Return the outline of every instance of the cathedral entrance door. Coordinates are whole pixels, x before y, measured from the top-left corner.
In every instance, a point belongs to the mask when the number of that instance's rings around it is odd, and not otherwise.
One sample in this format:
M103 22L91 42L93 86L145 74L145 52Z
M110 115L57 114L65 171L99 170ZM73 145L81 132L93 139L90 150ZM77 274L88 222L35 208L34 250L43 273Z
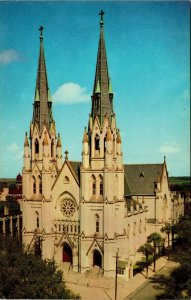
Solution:
M93 255L93 266L95 266L95 265L100 267L101 269L102 265L102 258L100 252L98 250L94 250Z
M63 248L63 262L68 262L72 264L72 250L70 246L66 243L64 243Z

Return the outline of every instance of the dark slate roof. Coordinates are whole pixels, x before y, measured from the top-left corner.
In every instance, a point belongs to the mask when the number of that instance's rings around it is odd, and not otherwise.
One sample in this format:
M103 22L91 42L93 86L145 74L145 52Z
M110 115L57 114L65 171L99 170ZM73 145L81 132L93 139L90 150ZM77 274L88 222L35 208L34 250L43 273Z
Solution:
M76 175L78 177L79 183L80 181L80 168L81 162L79 161L70 161L70 162L72 166L74 171L75 171Z
M125 176L124 187L124 193L126 196L135 195L154 195L155 191L156 183L158 175L159 173L160 179L162 174L163 164L133 164L131 165L124 165Z

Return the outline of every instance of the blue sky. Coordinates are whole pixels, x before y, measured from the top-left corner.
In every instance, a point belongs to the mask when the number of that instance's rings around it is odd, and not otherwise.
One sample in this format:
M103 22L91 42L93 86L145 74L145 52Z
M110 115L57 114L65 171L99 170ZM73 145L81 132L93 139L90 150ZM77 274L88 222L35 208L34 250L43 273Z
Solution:
M102 8L105 12L105 37L110 76L112 80L114 95L114 107L117 117L117 124L121 131L122 137L122 143L125 163L161 163L165 154L170 176L185 176L190 174L190 130L190 88L189 17L189 2L101 2L47 2L0 2L0 110L1 114L0 123L0 177L15 177L22 169L23 144L25 131L29 131L29 127L32 116L32 105L34 96L39 48L39 26L44 25L44 45L49 85L53 100L53 113L56 123L57 131L61 134L63 150L68 149L70 160L80 160L81 156L83 131L88 122L88 118L91 108L91 95L93 86L99 35L99 12Z

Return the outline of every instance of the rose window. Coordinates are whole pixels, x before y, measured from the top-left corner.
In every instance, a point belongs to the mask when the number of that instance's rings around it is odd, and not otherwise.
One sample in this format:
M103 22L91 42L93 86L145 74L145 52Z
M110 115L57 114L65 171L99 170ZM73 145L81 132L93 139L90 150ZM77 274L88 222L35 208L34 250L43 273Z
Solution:
M61 209L61 211L64 215L68 217L73 215L75 211L75 204L73 200L69 199L66 199L62 200L60 207Z

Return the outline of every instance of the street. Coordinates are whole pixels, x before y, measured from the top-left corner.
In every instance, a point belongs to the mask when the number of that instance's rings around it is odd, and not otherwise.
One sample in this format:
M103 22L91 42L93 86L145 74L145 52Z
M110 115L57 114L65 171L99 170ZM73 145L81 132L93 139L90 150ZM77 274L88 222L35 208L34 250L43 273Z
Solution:
M148 282L145 283L141 286L134 292L126 298L124 299L127 300L131 299L135 300L139 299L144 300L155 300L157 295L159 295L164 292L163 291L162 286L161 288L160 283L154 282L153 281L151 277ZM164 267L153 276L153 278L156 278L156 276L161 275L168 276L170 272L174 269L175 265L175 263L171 261L169 261Z

